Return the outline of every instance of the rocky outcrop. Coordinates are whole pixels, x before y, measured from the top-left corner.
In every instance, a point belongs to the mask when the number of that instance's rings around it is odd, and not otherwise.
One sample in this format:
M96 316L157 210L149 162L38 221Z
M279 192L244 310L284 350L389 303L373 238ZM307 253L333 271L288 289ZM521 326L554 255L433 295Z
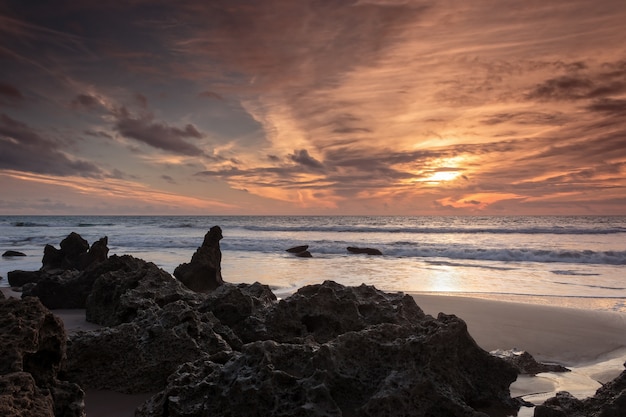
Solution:
M519 374L534 375L544 372L570 372L570 369L557 364L547 364L536 361L532 355L528 352L515 349L509 350L500 350L492 351L491 354L503 359L512 365L517 369Z
M364 254L378 256L382 255L382 253L380 250L373 248L348 247L347 247L347 251L353 254Z
M225 339L233 338L232 332L224 326L210 313L201 313L184 301L175 301L161 308L154 306L148 309L140 310L133 321L116 326L85 332L78 332L71 337L67 350L68 360L63 373L66 378L77 382L85 388L105 389L128 393L153 392L163 389L169 376L183 363L198 360L208 360L211 355L228 353L232 350Z
M0 385L0 416L51 416L84 417L84 392L77 384L59 380L58 373L65 360L66 334L63 325L60 320L46 309L36 298L28 297L22 300L12 298L0 300Z
M274 340L258 341L244 345L240 352L232 352L225 361L200 360L182 365L169 379L167 387L137 410L136 416L151 417L170 415L185 416L209 415L213 416L248 415L252 409L256 415L293 416L479 416L481 408L498 407L514 412L518 405L508 395L509 384L516 379L516 371L504 362L481 350L469 336L464 322L453 316L440 315L437 319L428 316L410 325L386 323L373 325L358 331L349 331L321 344L310 338L300 343L280 343Z
M219 241L222 239L222 229L218 226L213 226L205 236L202 244L193 255L190 262L179 265L174 272L174 276L190 289L197 292L208 292L215 289L224 283L221 274L221 253Z
M108 254L107 237L101 238L90 247L87 241L77 234L73 232L60 242L61 249L57 249L50 245L45 246L41 269L37 271L25 271L15 270L8 273L9 285L16 287L24 287L23 296L36 296L43 302L45 306L52 309L63 308L85 308L86 297L90 293L94 278L91 272L82 273L107 260Z
M153 307L162 307L170 303L180 300L197 303L202 297L190 290L164 270L158 268L155 264L127 255L120 256L114 255L105 262L97 266L90 274L96 277L86 303L86 315L87 321L105 326L114 326L134 320L141 310L148 310Z
M546 400L543 404L536 407L534 417L619 417L626 415L626 371L623 371L617 378L598 389L593 397L582 400L577 399L569 393L564 391L556 393L556 396Z

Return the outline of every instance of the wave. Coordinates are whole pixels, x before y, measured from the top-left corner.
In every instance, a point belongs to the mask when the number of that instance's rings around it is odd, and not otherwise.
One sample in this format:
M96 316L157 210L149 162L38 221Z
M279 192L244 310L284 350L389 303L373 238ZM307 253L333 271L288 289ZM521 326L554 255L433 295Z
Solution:
M363 226L336 225L328 226L318 225L270 226L246 225L242 228L249 231L266 232L316 232L327 233L331 232L336 233L380 233L397 234L401 233L408 234L541 234L572 235L600 235L626 233L626 227L621 227L588 228L562 227L557 226L549 227L510 228L490 227L400 227L378 226L375 227Z
M99 227L103 226L107 227L114 226L116 225L113 223L78 223L77 226L78 227L82 228L87 227Z
M44 223L39 223L23 221L16 221L18 222L14 222L11 224L15 227L49 227L49 225Z

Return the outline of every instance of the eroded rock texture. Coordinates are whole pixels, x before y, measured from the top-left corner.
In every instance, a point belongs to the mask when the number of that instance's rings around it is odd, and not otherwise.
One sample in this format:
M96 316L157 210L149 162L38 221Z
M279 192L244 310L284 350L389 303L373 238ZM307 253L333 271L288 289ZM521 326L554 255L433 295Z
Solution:
M0 416L53 416L76 417L84 416L84 393L78 385L57 379L58 373L65 359L66 333L60 320L46 309L37 298L28 297L22 300L12 298L0 300L0 375Z
M322 284L305 287L292 296L278 303L265 296L263 287L256 283L252 291L242 285L211 293L215 298L204 303L200 310L215 309L214 314L230 326L245 343L239 349L185 363L169 378L166 388L150 400L138 411L137 416L216 416L239 415L256 415L289 416L421 416L434 415L461 416L482 415L478 410L489 408L515 410L518 404L509 397L508 387L516 378L516 369L479 348L468 333L465 323L454 316L441 315L436 319L423 313L410 297L399 294L387 294L368 286L347 287L328 281Z

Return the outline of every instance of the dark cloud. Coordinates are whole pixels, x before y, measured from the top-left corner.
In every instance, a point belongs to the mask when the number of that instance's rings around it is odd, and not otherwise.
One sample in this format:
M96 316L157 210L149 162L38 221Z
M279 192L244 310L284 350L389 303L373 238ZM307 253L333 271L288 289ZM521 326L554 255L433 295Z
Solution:
M23 99L23 96L20 90L14 86L9 84L0 82L0 96L1 96L14 100L19 100Z
M70 104L73 109L81 109L92 110L100 107L100 101L95 97L91 95L85 94L79 94L74 98Z
M290 159L294 162L314 169L321 169L325 166L321 162L317 160L310 155L306 149L302 149L300 150L294 150L294 154L289 155Z
M58 142L42 136L34 129L24 123L3 114L0 117L0 146L3 150L0 154L0 168L63 176L74 175L89 177L100 176L103 172L94 164L84 160L70 158L63 153Z
M606 98L604 99L595 101L586 108L589 110L595 112L605 113L610 115L621 116L626 116L626 99L612 99Z
M198 94L199 97L215 99L219 100L223 100L223 97L217 93L210 91L204 91Z
M85 130L82 132L86 135L94 137L101 137L109 139L113 139L113 136L107 133L102 131Z
M537 112L519 111L521 112L497 113L482 120L481 123L487 125L496 125L508 123L514 123L524 125L556 125L564 123L568 118L562 112L556 113Z
M593 88L593 82L588 79L569 75L565 75L560 77L554 78L537 85L526 97L530 99L549 100L574 100L588 97L589 93Z
M160 178L171 184L176 184L176 182L171 176L167 175L161 175L161 177Z
M118 119L115 125L115 129L122 135L127 138L136 140L158 149L173 152L180 155L197 156L206 156L205 152L195 145L188 142L183 139L192 138L199 139L205 137L193 124L188 124L183 128L170 126L164 123L154 122L152 116L149 115L137 118L133 118L124 108L118 112Z
M147 109L148 105L148 99L142 94L138 93L134 95L135 102L136 101L142 109Z

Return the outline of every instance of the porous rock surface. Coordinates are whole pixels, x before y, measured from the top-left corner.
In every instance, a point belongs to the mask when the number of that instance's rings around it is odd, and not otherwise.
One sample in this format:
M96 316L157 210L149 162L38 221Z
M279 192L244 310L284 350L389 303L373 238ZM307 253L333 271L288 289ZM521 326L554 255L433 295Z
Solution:
M0 300L0 366L0 415L19 417L51 416L84 417L84 393L78 385L58 379L58 373L65 359L66 334L62 322L42 305L36 298L28 297L22 300L12 298Z
M454 316L441 315L436 319L423 313L410 297L399 294L386 294L370 286L346 287L328 280L322 284L305 287L289 298L273 303L259 292L249 300L241 310L225 308L214 315L223 318L246 343L236 350L184 363L169 377L167 386L139 409L136 415L141 417L210 415L333 416L369 415L410 416L442 415L455 416L479 416L482 408L493 407L514 410L518 404L510 398L508 387L516 378L516 369L480 349L469 335L465 323ZM244 286L230 290L230 306L235 299L246 300ZM201 310L219 305L217 299L203 304Z
M554 364L538 362L529 352L517 350L518 349L511 349L509 350L500 350L492 351L491 354L503 359L511 364L518 370L519 374L530 375L535 375L544 372L570 372L570 369L558 364Z

